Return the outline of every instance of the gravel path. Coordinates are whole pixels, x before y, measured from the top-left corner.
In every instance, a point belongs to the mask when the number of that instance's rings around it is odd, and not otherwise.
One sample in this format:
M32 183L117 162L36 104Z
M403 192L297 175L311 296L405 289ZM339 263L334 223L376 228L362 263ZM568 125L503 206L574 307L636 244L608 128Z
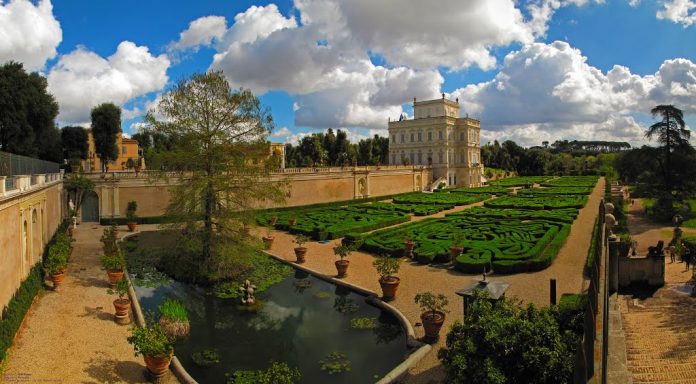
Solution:
M449 326L455 319L462 320L463 314L462 299L454 293L474 278L478 279L480 275L466 275L443 266L422 265L405 259L398 274L401 280L397 297L392 303L416 326L416 336L423 336L423 330L420 324L420 309L413 301L415 294L424 291L446 294L449 301L449 312L439 341L433 350L416 366L410 370L405 380L406 383L441 383L444 378L444 373L437 359L435 351L444 345L444 336ZM601 178L589 198L587 205L581 210L571 230L566 243L561 249L552 266L543 271L502 276L491 275L492 280L500 279L512 284L507 294L540 305L547 305L549 301L549 279L553 278L557 279L558 298L562 293L579 293L583 287L583 269L599 204L604 194L604 178ZM351 253L347 281L375 292L381 292L378 282L378 275L372 265L375 256L360 251ZM340 243L339 239L323 244L312 242L305 245L308 249L305 266L321 273L333 276L337 273L334 264L335 258L332 248ZM271 254L290 260L295 260L294 251L293 236L283 231L273 231L275 239Z
M48 290L32 307L29 315L11 350L2 382L7 383L37 383L41 382L68 383L147 383L144 375L145 368L142 357L135 357L132 346L127 343L130 326L119 326L113 320L113 297L107 294L108 283L106 274L100 267L101 244L99 240L104 227L89 223L80 225L75 232L74 247L66 278L59 292ZM171 374L162 382L173 383L178 381Z

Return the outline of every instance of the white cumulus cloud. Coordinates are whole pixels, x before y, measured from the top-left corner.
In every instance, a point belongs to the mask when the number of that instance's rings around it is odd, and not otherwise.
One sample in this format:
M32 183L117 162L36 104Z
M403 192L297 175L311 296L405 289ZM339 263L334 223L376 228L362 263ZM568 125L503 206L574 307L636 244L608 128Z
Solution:
M169 45L170 49L179 50L195 48L202 45L206 46L211 45L214 39L220 39L225 33L227 29L226 19L221 16L206 16L195 20L190 23L188 29L180 33L179 40Z
M42 0L35 4L27 0L11 0L5 4L0 0L0 64L9 61L22 62L27 70L34 71L43 69L46 61L56 56L56 49L62 39L62 30L60 24L55 18L52 11L52 5L50 0Z
M147 47L137 45L127 40L119 44L115 53L106 59L93 52L81 47L68 54L61 57L56 65L52 67L47 77L49 92L55 96L61 109L58 119L62 124L89 122L91 108L105 102L112 102L117 105L122 105L132 99L163 88L169 80L166 72L170 65L169 59L163 54L155 56L150 53Z
M663 2L663 7L657 12L656 17L659 19L663 19L682 24L684 27L688 27L696 22L696 3L692 0L668 0Z

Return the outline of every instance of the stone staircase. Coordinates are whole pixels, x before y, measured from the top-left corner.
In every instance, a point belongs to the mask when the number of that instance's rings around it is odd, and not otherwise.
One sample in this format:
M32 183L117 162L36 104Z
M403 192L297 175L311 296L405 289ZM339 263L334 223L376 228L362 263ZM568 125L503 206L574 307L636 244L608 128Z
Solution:
M664 286L647 298L641 299L631 296L623 296L620 305L626 342L627 367L631 373L634 384L647 383L663 383L696 384L696 299L677 292L669 286Z

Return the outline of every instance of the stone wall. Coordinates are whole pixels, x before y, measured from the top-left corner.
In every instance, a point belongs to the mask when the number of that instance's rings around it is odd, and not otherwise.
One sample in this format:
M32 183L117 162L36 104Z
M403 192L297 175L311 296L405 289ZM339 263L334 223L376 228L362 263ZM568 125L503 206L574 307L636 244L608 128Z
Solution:
M402 193L423 190L428 184L431 178L431 170L427 167L395 166L385 166L381 167L307 168L286 169L281 173L271 174L271 180L286 182L289 194L285 206L296 206ZM143 172L136 176L135 173L116 172L108 173L102 178L100 174L89 175L96 183L95 191L99 199L99 214L101 218L124 217L128 201L136 201L138 205L138 215L142 217L160 216L164 214L169 198L169 184L179 183L178 178L172 177L167 181L148 178L147 173Z
M63 218L64 202L62 186L62 182L58 174L49 178L45 177L38 178L36 183L30 184L24 188L0 194L0 251L0 309L7 305L12 296L35 264L39 262L44 251L44 247L53 235ZM4 176L2 181L4 185Z

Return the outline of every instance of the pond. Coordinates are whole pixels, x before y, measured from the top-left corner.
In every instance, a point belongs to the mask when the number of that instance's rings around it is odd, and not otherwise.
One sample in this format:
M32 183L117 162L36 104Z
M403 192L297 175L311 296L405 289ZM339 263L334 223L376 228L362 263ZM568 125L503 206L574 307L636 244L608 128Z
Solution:
M368 383L376 381L405 359L408 355L405 332L394 316L366 303L365 297L343 287L339 287L299 271L295 272L256 297L261 303L257 312L243 310L237 299L220 299L197 286L171 281L155 288L135 286L144 313L157 312L157 306L166 298L174 298L183 302L188 310L191 323L191 335L175 344L175 353L188 372L201 383L225 383L227 374L237 370L254 370L267 368L271 361L286 362L289 366L298 368L302 376L299 383ZM322 369L320 361L326 361L328 355L337 351L350 361L350 371L331 374ZM207 368L199 367L192 359L193 353L207 349L216 350L220 358L219 363ZM354 328L359 325L367 325L367 329Z

